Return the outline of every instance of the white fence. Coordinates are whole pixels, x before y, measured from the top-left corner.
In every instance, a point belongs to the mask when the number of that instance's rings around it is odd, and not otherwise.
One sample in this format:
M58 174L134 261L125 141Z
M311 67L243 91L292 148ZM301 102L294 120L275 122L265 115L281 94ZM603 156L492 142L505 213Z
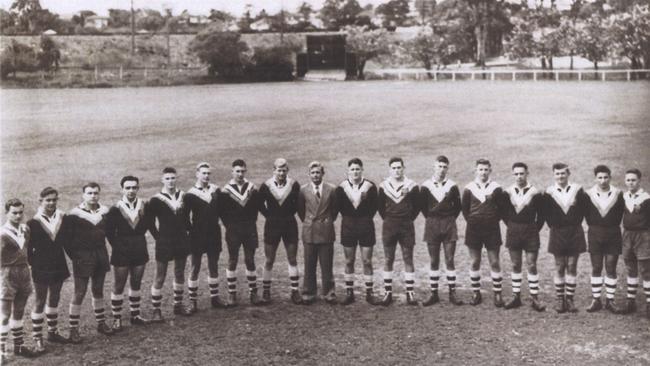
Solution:
M528 80L538 81L538 79L548 79L557 81L564 80L573 80L582 81L586 79L608 81L608 75L617 75L616 80L625 80L629 81L640 79L639 76L645 76L645 78L650 80L650 69L614 69L592 70L542 70L538 69L530 70L437 70L411 69L378 69L376 70L368 70L368 73L372 73L385 77L391 76L395 77L399 80L410 79L422 80L427 78L436 81L442 79L456 81L457 79L470 80L482 79L487 80L504 80L508 79L514 81L523 79Z

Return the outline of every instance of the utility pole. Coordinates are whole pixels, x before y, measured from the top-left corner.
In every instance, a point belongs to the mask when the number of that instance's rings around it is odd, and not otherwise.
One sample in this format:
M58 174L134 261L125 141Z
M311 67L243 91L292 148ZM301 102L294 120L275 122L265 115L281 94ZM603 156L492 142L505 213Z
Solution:
M283 45L284 42L284 37L285 25L284 6L284 1L281 1L281 6L280 19L281 23L280 36L280 40Z
M135 52L135 13L134 9L133 0L131 0L131 56L134 56Z

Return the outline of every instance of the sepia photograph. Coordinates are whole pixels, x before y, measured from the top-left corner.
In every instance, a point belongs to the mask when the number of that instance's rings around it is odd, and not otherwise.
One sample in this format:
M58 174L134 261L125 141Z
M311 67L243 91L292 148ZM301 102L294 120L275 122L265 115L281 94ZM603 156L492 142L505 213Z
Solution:
M640 365L650 363L650 0L0 0L0 365Z

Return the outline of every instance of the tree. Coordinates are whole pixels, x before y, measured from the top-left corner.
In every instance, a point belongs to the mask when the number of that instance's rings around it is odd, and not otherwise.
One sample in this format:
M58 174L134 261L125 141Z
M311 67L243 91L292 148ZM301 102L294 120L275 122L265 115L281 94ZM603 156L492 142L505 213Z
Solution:
M520 59L534 56L537 51L537 43L533 36L535 29L535 24L522 19L516 23L513 30L510 35L506 44L506 55L511 59Z
M409 0L391 0L386 3L379 5L376 10L376 13L383 16L383 22L382 26L386 28L392 27L392 28L404 26L409 18L408 14L410 13Z
M629 58L633 69L641 68L645 62L645 68L650 68L650 7L646 6L635 6L628 12L620 13L616 15L608 31L611 36L614 50L618 55Z
M346 32L346 51L355 54L357 59L357 78L361 80L365 79L364 70L367 61L384 54L389 53L390 44L388 40L388 32L384 29L369 30L367 26L349 26L345 28Z
M363 9L356 0L326 0L322 8L321 8L319 16L322 21L325 28L331 30L337 30L345 26L357 24L357 15L363 11Z
M51 39L53 38L43 35L42 34L40 44L41 50L38 55L40 69L48 72L54 69L55 72L58 71L60 58L60 53L58 45Z
M610 43L606 27L603 20L598 14L595 14L580 26L577 36L576 43L578 51L586 58L594 63L594 69L598 71L598 62L602 60L607 54L609 50Z
M415 0L414 6L418 13L420 17L420 24L426 24L429 19L433 16L436 4L436 0Z
M149 9L145 9L140 12L144 15L138 18L136 23L138 28L153 32L160 30L165 24L165 20L162 16L160 12L155 10Z
M303 2L299 7L297 10L297 14L301 15L300 16L300 21L306 23L310 23L312 14L314 13L313 7L308 3L307 2Z
M81 10L83 11L79 11L79 13L73 16L71 20L75 25L79 25L82 27L86 26L85 25L85 19L88 17L96 15L96 13L92 11L88 10Z
M249 49L246 43L240 40L241 36L238 32L223 31L217 30L213 27L210 27L198 33L189 45L189 50L196 55L203 62L209 65L207 73L211 76L216 76L225 80L233 80L241 78L244 72L244 66L248 63L245 54Z
M431 28L427 27L420 31L416 37L403 43L403 46L406 52L415 60L422 64L422 65L427 71L431 69L434 63L438 63L441 58L441 48L444 41L439 35L435 34ZM427 76L431 77L430 72Z
M131 13L129 10L117 9L108 9L109 16L108 25L109 27L116 28L126 27L130 26L131 20Z
M210 11L210 15L207 17L212 21L220 21L224 23L229 23L235 20L235 18L231 13L224 11L212 9Z
M16 33L16 25L15 27L16 19L15 14L7 11L3 9L0 9L0 34L5 35L11 35Z
M239 20L237 24L241 32L250 32L251 30L250 26L253 21L254 21L251 15L251 5L247 5L246 7L246 11L244 12L242 16Z
M2 79L5 79L12 72L15 79L16 76L16 72L21 71L32 72L38 70L38 59L35 50L29 46L12 39L10 45L5 48L0 56L0 70Z
M34 33L35 29L35 19L37 15L38 11L42 10L39 0L15 0L10 7L10 11L17 13L17 22L18 30L25 32Z

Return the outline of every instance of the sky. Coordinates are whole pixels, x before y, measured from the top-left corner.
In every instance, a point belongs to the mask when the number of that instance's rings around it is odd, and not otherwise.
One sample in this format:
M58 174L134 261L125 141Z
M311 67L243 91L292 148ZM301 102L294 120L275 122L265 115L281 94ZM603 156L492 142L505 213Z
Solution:
M237 15L242 14L247 3L252 5L252 13L256 14L263 9L270 13L274 13L283 8L294 12L304 1L311 4L315 10L320 8L325 0L134 0L134 8L147 8L160 10L170 7L175 15L186 9L192 14L209 14L210 9L224 10ZM108 8L129 9L131 0L40 0L41 6L57 14L70 15L82 10L91 10L100 15L108 15ZM361 5L372 4L376 6L389 0L357 0ZM14 0L0 0L0 7L8 10ZM571 2L569 0L558 0L558 5Z

